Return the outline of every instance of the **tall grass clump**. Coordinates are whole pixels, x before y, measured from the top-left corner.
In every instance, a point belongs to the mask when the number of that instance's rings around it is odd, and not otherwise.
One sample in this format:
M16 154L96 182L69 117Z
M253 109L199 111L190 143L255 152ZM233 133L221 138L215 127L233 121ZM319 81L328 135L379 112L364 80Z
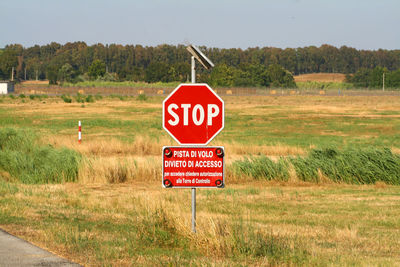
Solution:
M309 261L311 255L302 242L296 238L291 238L284 236L273 234L272 231L266 231L257 229L251 224L244 225L242 222L237 222L230 225L231 229L231 235L228 239L227 254L231 254L237 257L238 255L257 258L260 257L267 258L270 265L276 265L289 264L302 265Z
M136 100L141 101L147 101L148 99L148 97L144 94L139 94L136 99Z
M234 175L239 175L241 174L253 178L257 180L261 179L272 180L276 180L287 181L289 177L289 173L288 162L282 158L275 162L269 158L265 156L256 157L247 157L240 161L235 161L232 166Z
M395 185L400 184L400 156L393 154L389 148L379 149L368 148L366 149L347 149L342 151L332 148L312 150L308 156L304 158L299 157L289 159L296 171L297 176L302 180L307 181L317 182L321 179L321 174L326 177L335 182L343 182L353 184L372 184L379 181Z
M62 94L64 95L61 95L61 99L66 103L72 103L72 100L70 96L66 95Z
M0 171L8 173L14 179L26 184L71 182L76 181L78 174L78 170L81 157L77 152L66 148L56 149L51 146L39 145L36 141L36 136L30 131L11 128L4 128L0 130Z
M394 185L400 185L400 156L392 153L390 149L386 148L382 149L369 148L365 149L350 149L340 150L333 148L326 148L324 149L314 149L306 156L282 158L275 162L264 156L248 158L234 162L232 165L235 175L247 176L255 179L276 180L287 181L290 176L290 168L293 169L297 178L302 181L319 183L327 179L336 182L342 182L352 184L373 184L377 182L382 182Z

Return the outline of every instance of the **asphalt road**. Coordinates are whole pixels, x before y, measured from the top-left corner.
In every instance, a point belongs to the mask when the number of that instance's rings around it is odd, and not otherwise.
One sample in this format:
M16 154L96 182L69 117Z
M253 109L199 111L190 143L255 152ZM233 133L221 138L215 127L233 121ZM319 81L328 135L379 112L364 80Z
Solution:
M11 235L4 231L0 229L0 266L3 267L16 266L20 267L27 266L64 266L62 267L71 266L76 267L81 265L71 262L65 259L59 257L32 244L15 236Z

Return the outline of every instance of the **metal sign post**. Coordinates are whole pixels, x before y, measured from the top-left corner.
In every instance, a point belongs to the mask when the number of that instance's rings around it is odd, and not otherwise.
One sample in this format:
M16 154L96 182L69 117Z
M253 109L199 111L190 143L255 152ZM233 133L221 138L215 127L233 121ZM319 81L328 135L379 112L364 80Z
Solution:
M192 193L192 230L193 233L196 233L196 188L193 188L191 189ZM193 55L191 58L191 82L194 83L195 83L196 78L195 75L195 58Z
M185 167L198 168L204 168L215 167L216 162L222 166L219 160L210 161L210 157L214 156L223 158L223 148L200 147L207 144L224 128L224 101L206 84L196 84L195 59L207 70L215 66L195 45L190 45L186 48L191 54L191 84L180 84L163 102L163 128L182 146L173 150L182 150L187 151L193 149L193 154L184 153L184 158L194 158L198 155L203 155L207 152L203 160L196 161L197 165L193 165L195 161L187 162L181 159L170 165L168 159L163 166L163 184L164 188L179 187L191 188L192 203L192 232L196 234L196 188L215 187L221 188L224 186L223 171L210 170L201 176L199 175L200 171L194 172L184 172ZM163 148L164 157L173 157L171 148ZM164 168L175 168L173 172L169 171L164 172ZM197 154L196 150L202 150L203 154ZM181 165L181 162L186 162L187 166ZM205 167L204 162L208 162ZM188 147L189 144L194 147Z
M192 188L191 191L192 189L192 232L195 233L196 233L196 188Z

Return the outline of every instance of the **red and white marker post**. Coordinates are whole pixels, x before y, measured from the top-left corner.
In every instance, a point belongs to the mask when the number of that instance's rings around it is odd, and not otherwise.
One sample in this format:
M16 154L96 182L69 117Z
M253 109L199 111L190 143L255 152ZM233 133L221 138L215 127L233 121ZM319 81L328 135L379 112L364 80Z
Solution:
M79 121L78 126L78 143L81 144L82 135L81 134L81 121Z

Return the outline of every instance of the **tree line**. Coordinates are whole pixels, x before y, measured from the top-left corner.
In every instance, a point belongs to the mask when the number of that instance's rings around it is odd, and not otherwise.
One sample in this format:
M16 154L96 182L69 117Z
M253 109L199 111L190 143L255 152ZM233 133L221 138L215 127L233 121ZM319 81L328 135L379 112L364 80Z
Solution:
M122 81L170 82L175 81L185 82L189 80L190 72L190 56L184 45L160 45L155 47L149 46L109 44L111 45L96 44L90 46L83 42L67 43L63 45L54 42L43 46L36 45L26 48L18 44L7 45L4 49L0 49L0 79L10 79L11 69L15 69L14 77L21 80L28 79L48 79L51 83L74 82L89 79L98 79ZM197 81L204 82L219 86L265 86L292 87L294 83L292 75L325 72L332 73L336 72L350 74L365 70L372 70L378 67L384 68L389 72L400 69L400 50L359 50L345 46L339 48L329 45L323 45L319 47L311 46L300 48L288 48L284 49L271 47L241 49L237 48L228 49L199 47L217 66L210 71L197 67Z
M400 69L395 70L390 72L387 68L379 67L379 66L372 69L362 68L358 70L355 74L351 75L346 75L346 81L353 84L357 88L374 88L374 89L386 87L387 88L400 88Z

